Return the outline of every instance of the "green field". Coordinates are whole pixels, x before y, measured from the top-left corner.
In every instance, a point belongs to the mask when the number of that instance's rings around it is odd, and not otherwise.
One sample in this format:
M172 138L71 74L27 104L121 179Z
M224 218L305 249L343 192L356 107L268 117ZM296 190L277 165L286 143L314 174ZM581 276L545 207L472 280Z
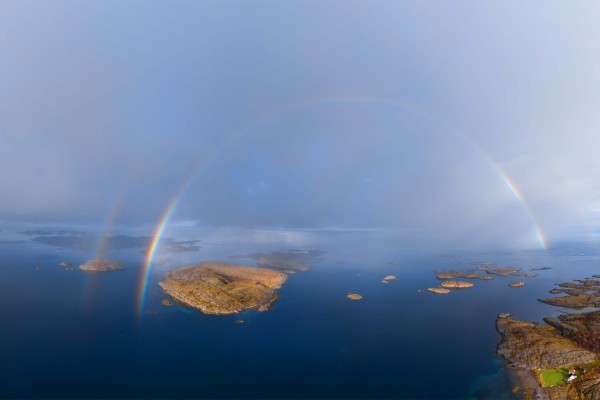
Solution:
M557 386L565 383L567 378L569 368L560 368L556 369L538 370L538 376L541 383L542 387L548 387ZM589 371L593 367L600 365L600 360L591 363L583 366ZM577 367L576 372L577 377L581 376L580 375L580 369Z

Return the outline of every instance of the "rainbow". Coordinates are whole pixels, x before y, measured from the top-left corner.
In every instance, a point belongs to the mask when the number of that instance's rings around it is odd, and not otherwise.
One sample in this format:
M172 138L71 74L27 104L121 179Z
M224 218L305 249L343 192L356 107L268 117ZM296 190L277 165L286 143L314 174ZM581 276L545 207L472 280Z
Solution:
M516 200L522 204L534 226L534 230L538 241L543 249L547 249L547 243L540 225L535 215L516 184L494 159L478 146L464 133L456 129L438 117L409 103L397 98L374 96L341 95L337 96L322 96L292 103L261 115L239 129L230 134L224 141L210 152L208 157L202 161L198 165L182 183L165 208L155 229L138 282L137 299L137 307L138 315L141 316L143 311L153 259L163 234L179 202L191 184L207 165L219 156L228 146L253 129L275 118L300 109L320 104L346 102L365 102L385 104L404 109L408 109L435 121L442 126L460 137L474 149L493 169L501 178L513 194Z
M547 250L548 247L546 238L536 216L526 200L517 184L510 177L498 163L482 148L474 143L472 143L482 157L484 157L489 164L501 178L516 199L522 204L528 215L534 227L535 234L538 241L543 249Z

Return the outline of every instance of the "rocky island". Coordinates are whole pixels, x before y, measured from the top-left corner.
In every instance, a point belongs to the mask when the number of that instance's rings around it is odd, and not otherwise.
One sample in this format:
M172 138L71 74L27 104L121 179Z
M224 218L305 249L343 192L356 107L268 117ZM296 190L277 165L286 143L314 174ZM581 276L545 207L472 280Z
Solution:
M102 272L123 270L125 269L122 262L119 262L108 259L92 259L79 266L79 269L86 271L95 272Z
M600 310L581 314L566 314L544 318L545 325L520 321L512 318L510 314L499 314L496 327L501 337L501 341L496 350L498 356L504 360L508 366L523 372L528 371L534 375L539 385L529 385L524 394L526 399L600 399ZM589 279L572 282L558 285L563 289L553 289L552 293L566 293L566 296L539 300L545 303L564 307L580 309L599 306L593 294L569 294L569 290L578 289L589 291L598 289L600 282Z
M567 282L559 284L559 288L554 288L549 292L553 294L566 294L566 296L550 298L545 298L539 299L539 301L550 305L574 309L582 309L590 307L600 307L600 280L594 279L585 279L572 282Z
M350 292L347 294L347 298L350 300L356 301L364 299L363 298L363 296L359 294Z
M436 278L440 280L453 279L463 278L464 279L471 279L490 280L495 279L491 276L482 274L476 272L472 270L466 272L462 272L457 270L453 270L449 271L435 271Z
M428 288L427 291L428 291L435 294L448 294L452 292L450 289L449 289L438 287L434 288Z
M206 314L214 314L219 315L236 314L249 309L254 309L260 311L266 311L277 298L277 292L287 280L287 275L282 272L266 268L241 266L217 262L204 262L196 266L186 266L164 274L165 278L160 284L164 292L180 303L197 309Z
M448 289L461 289L470 288L474 286L474 284L470 282L460 281L454 281L449 280L442 282L440 285L440 287Z
M521 281L517 281L513 282L510 282L508 286L512 288L516 288L525 286L525 283Z

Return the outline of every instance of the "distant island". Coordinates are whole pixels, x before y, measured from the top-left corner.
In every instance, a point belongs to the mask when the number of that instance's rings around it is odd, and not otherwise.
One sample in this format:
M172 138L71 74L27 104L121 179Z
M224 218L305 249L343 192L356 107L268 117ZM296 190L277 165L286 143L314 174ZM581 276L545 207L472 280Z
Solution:
M289 250L285 251L275 251L267 253L255 253L230 256L233 259L253 259L259 267L269 268L281 270L289 274L292 274L296 272L304 272L310 270L310 265L320 261L320 257L324 254L322 251L314 250Z
M245 310L252 309L265 312L277 298L277 290L281 288L286 281L288 276L284 273L273 269L235 265L218 262L204 262L196 266L186 266L166 273L163 281L159 283L164 292L180 303L197 309L206 314L226 315L239 313Z
M101 259L97 258L99 259L94 259L90 260L79 266L79 269L86 271L97 272L102 272L123 270L125 269L122 262L119 262L108 259Z
M509 367L517 369L519 376L529 373L534 374L537 384L524 384L525 388L523 395L525 399L600 399L600 311L577 314L566 314L544 318L546 325L520 321L512 318L510 314L499 314L496 327L501 336L501 341L496 351ZM559 284L562 289L553 289L551 293L565 293L566 296L538 300L551 305L579 309L598 306L598 298L600 291L600 281L591 279Z

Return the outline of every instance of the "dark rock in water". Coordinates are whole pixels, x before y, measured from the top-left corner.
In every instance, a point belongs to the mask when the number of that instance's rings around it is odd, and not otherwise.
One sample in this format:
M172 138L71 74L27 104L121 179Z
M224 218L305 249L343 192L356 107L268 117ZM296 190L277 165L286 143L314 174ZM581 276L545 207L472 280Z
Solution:
M113 271L123 270L125 269L122 262L118 262L113 260L107 259L94 259L90 260L79 266L79 269L86 271L100 272Z
M497 318L496 327L502 338L495 352L511 367L520 368L530 370L558 368L581 364L587 364L593 362L596 358L596 353L586 350L570 340L562 336L553 328L533 323L515 320L509 317Z
M552 268L548 267L542 267L538 268L532 268L529 270L534 271L538 271L549 270Z

